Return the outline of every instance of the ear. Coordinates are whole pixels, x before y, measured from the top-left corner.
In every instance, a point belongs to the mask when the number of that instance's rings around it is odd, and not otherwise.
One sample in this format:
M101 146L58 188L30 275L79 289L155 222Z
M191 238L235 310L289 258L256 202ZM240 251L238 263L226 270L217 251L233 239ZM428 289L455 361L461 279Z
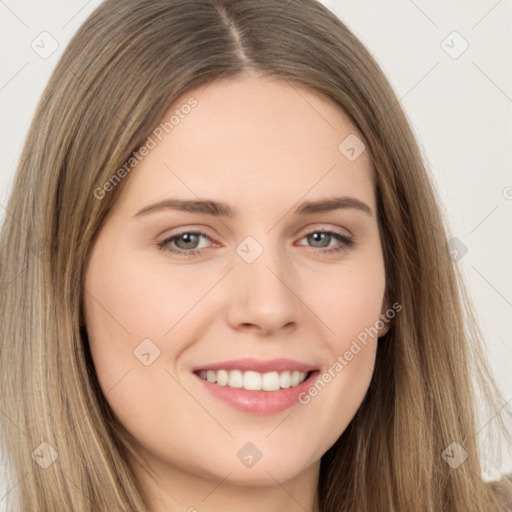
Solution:
M379 316L379 319L377 323L377 327L379 328L378 334L378 338L382 337L389 331L391 324L391 319L388 312L390 309L389 304L387 299L384 299L383 302L381 312Z

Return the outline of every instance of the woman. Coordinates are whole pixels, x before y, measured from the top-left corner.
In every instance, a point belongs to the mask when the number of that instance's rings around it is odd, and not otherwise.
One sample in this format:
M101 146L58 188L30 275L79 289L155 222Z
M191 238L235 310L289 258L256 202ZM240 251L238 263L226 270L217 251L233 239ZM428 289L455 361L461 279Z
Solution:
M168 510L405 511L409 510L494 511L506 508L506 483L495 489L482 481L476 440L474 374L489 404L489 418L500 408L497 393L479 352L478 333L446 243L446 231L418 147L392 90L374 60L342 22L318 2L196 0L106 1L83 24L58 63L35 115L17 173L1 240L1 386L3 446L15 480L21 510L161 511Z

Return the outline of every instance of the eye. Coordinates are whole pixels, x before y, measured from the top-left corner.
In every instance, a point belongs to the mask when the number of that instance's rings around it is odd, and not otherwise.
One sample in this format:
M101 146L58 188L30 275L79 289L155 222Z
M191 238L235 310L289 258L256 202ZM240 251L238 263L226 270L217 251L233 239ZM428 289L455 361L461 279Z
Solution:
M186 231L168 238L163 241L158 243L159 248L164 251L175 254L186 256L195 256L199 255L201 251L197 249L197 245L201 238L210 239L206 234L199 232ZM179 247L172 246L173 243Z
M204 233L197 231L186 231L174 235L158 243L158 247L163 251L186 257L192 257L200 255L202 247L199 246L201 239L206 239L212 241L210 237ZM321 230L317 230L309 233L300 239L302 240L307 239L308 243L319 244L312 247L321 249L313 253L328 254L341 252L353 246L354 241L349 237L333 231ZM331 241L337 241L337 245L329 246Z
M313 253L327 254L341 252L353 246L354 242L352 238L333 231L323 230L316 230L304 236L301 240L307 239L309 243L320 244L312 247L322 249ZM329 247L329 243L334 240L339 243L325 250L322 248Z

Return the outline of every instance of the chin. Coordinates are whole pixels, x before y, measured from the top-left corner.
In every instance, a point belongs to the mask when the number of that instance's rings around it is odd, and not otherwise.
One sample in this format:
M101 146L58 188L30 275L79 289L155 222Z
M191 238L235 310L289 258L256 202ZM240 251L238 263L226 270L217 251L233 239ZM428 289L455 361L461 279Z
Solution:
M312 461L306 457L306 454L301 453L296 450L290 453L276 450L272 453L265 454L264 449L260 459L254 462L252 466L246 465L237 458L226 460L222 465L222 472L216 467L216 473L223 473L215 476L225 478L229 473L228 481L234 484L253 486L263 486L270 485L275 486L276 482L283 483L296 477L309 468L316 462L320 463L320 457ZM305 446L296 446L299 450Z

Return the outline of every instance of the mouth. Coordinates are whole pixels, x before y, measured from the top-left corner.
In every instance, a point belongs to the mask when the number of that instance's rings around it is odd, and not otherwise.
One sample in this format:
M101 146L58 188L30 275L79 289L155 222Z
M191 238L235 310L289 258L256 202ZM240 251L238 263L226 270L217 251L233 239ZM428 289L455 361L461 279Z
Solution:
M262 415L268 415L281 412L300 403L299 399L309 388L320 374L320 370L306 365L296 364L288 365L289 369L283 369L286 363L274 365L274 370L270 369L268 364L261 363L260 367L261 371L256 371L255 364L240 364L240 359L236 367L234 363L214 365L217 368L196 368L192 373L208 394L204 395L207 400L209 396L241 412Z
M272 371L263 373L255 371L229 370L222 369L218 370L201 370L193 372L203 380L218 386L224 386L235 389L244 389L248 391L263 391L272 392L295 387L301 384L311 376L313 371L304 372L296 370Z

